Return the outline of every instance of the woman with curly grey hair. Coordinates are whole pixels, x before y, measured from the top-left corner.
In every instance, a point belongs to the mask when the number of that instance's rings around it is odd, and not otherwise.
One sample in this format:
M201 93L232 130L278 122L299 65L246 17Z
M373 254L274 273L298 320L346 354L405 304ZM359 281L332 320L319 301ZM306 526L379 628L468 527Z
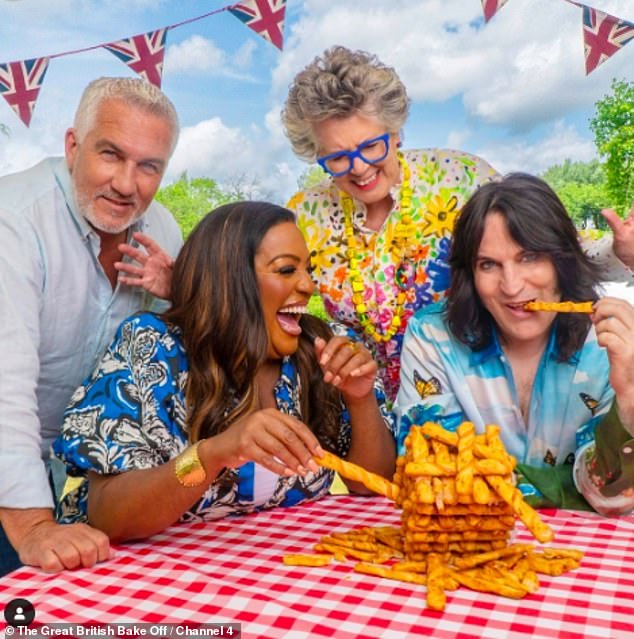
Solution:
M312 256L318 290L330 315L361 333L377 359L387 394L393 400L399 385L399 359L403 333L409 317L419 308L439 299L449 286L448 252L453 225L459 210L474 190L497 174L484 160L463 152L443 149L401 150L401 131L408 117L409 99L405 87L394 70L369 53L338 46L326 50L295 77L282 113L283 124L296 155L309 162L317 162L329 176L324 183L296 194L287 206L295 211Z

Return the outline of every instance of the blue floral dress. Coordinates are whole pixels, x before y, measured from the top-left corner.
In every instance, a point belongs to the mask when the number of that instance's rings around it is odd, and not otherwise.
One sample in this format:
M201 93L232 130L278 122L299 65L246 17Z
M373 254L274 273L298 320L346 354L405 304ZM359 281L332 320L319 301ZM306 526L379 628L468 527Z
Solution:
M179 329L151 313L140 313L123 322L95 371L75 392L65 413L61 433L53 445L54 453L64 461L69 476L85 478L89 470L99 474L114 474L136 469L147 469L162 465L178 455L189 445L186 419L185 392L188 375L188 362ZM198 502L181 517L181 521L208 520L280 506L292 506L307 500L315 500L327 494L334 474L324 468L305 476L282 477L274 475L251 461L237 468L224 470L211 484ZM301 381L291 357L282 360L281 375L274 389L276 404L280 411L301 419L300 404ZM88 482L84 480L62 499L58 507L58 519L64 523L86 521ZM338 454L345 456L349 449L351 432L348 412L342 404L341 422L335 447ZM387 426L394 433L394 421L386 406L381 384L378 379L374 390ZM263 489L258 484L261 478L268 486Z

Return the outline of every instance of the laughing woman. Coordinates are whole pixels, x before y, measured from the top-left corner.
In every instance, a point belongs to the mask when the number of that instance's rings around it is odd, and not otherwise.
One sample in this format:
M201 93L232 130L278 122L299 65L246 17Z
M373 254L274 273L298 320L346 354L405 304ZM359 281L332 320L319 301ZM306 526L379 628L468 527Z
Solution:
M76 392L66 412L62 432L53 449L66 462L68 474L86 479L61 502L61 521L87 520L116 540L148 537L178 520L212 519L279 506L289 506L326 495L334 474L316 465L313 459L326 449L387 477L393 472L395 455L391 415L385 410L383 394L376 381L377 365L363 346L331 331L327 324L304 313L313 288L308 250L289 210L267 203L245 202L226 205L209 214L189 237L176 262L172 282L172 310L162 315L142 313L125 321L94 373ZM366 492L363 486L351 483L349 489Z

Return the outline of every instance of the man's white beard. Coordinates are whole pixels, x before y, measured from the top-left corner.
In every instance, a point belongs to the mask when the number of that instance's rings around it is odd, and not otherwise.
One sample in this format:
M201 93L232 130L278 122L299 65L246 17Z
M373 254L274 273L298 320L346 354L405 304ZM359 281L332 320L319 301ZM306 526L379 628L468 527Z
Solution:
M90 224L95 229L109 234L116 235L126 230L131 226L144 214L145 210L138 210L132 218L118 221L115 218L107 221L100 219L95 210L93 201L80 195L73 183L73 189L77 206L80 213Z

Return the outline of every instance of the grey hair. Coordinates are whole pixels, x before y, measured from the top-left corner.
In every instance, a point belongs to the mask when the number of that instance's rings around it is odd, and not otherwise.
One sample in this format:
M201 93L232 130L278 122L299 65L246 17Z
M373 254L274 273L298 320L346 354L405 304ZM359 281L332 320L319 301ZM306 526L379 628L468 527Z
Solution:
M306 161L315 161L318 151L318 144L315 136L314 125L330 118L344 118L358 113L377 118L390 133L399 133L407 118L410 104L405 87L394 69L385 65L374 55L364 51L353 51L341 46L334 46L316 58L304 69L297 74L291 86L281 115L286 134L296 155Z
M95 124L98 111L103 102L109 100L118 100L152 114L167 121L172 129L172 142L170 150L170 156L176 145L180 130L179 120L174 106L167 96L157 87L140 78L120 77L101 77L89 83L82 94L75 116L74 123L77 137L80 143Z

